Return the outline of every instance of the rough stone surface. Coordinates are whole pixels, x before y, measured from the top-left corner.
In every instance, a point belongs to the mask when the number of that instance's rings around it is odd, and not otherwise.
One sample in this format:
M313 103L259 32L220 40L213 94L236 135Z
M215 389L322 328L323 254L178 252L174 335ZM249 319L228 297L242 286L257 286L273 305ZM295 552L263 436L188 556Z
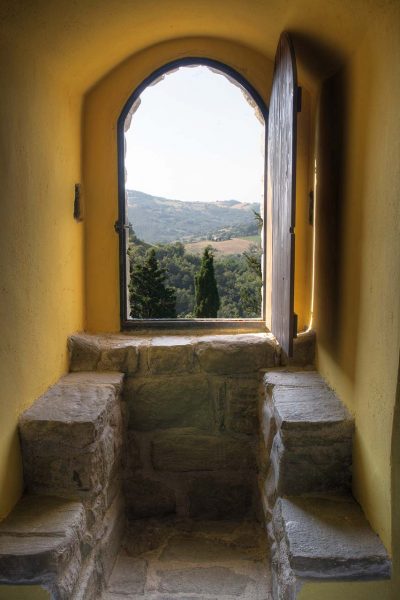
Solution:
M123 345L101 351L99 362L97 364L97 371L117 371L129 374L135 373L137 371L139 364L139 352L138 348L127 345Z
M183 429L157 433L152 442L152 456L154 469L165 471L187 471L242 470L255 469L255 460L248 441L228 435L209 435L190 429Z
M289 599L296 598L300 581L347 580L362 580L390 578L391 565L386 552L378 537L371 529L357 503L350 497L323 497L307 498L293 497L279 499L275 506L272 524L273 533L276 543L273 547L274 556L272 562L274 574L274 585L276 598Z
M264 379L265 386L269 389L269 386L280 386L297 388L304 387L308 388L316 386L317 387L326 386L319 373L314 370L298 370L298 368L292 367L284 367L281 368L270 370L265 374Z
M58 587L63 580L64 574L71 560L75 559L70 591L78 577L81 559L80 546L86 525L84 508L81 503L62 500L57 498L34 496L29 496L22 499L11 514L0 525L0 584L25 583L45 583L52 586Z
M96 600L101 596L102 584L102 576L97 569L94 557L90 557L82 567L79 578L75 585L71 600Z
M129 479L135 476L136 473L142 468L143 464L141 458L140 448L135 435L134 431L126 431L125 458L125 478Z
M277 496L284 495L344 490L350 489L351 479L353 420L344 406L315 371L280 371L266 373L264 380L266 387L266 399L261 406L261 426L264 451L269 458L264 467L264 484L263 491L267 505L273 505Z
M246 335L228 335L218 338L211 336L208 338L203 338L198 343L196 349L196 355L201 368L206 372L224 374L252 373L258 371L259 369L277 366L277 360L276 347L271 336L267 334L250 334Z
M240 482L224 481L218 478L201 478L193 480L188 492L189 506L189 516L196 519L233 519L246 516L249 512L251 508L252 494L251 484L247 481Z
M129 427L138 430L147 431L160 428L181 427L196 427L200 429L207 429L211 428L212 411L210 405L208 383L206 378L202 375L186 375L178 377L161 377L137 380L138 379L129 379L124 394L129 406Z
M281 364L284 366L289 365L304 366L313 365L315 358L315 332L311 331L301 333L294 339L293 348L293 358L288 358L283 351L281 354Z
M261 457L261 490L271 548L272 592L274 600L295 600L304 582L327 580L348 580L377 579L390 576L390 564L386 552L378 538L371 530L360 508L350 495L337 496L350 490L351 480L353 420L344 406L316 371L308 370L296 370L289 367L269 372L264 377L266 396L259 409L261 425L261 452L267 454L268 458Z
M300 394L297 388L278 386L273 390L273 401L275 408L276 417L279 422L281 427L287 429L292 426L296 427L300 427L303 422L307 428L316 423L318 428L322 422L328 425L334 425L341 422L351 434L353 427L353 421L345 407L333 392L325 386L318 387L314 386L310 388L302 387Z
M180 336L159 336L152 338L147 354L147 366L149 373L158 375L165 374L190 373L195 369L194 356L195 341L191 338Z
M168 515L174 513L176 509L176 500L174 491L167 485L160 481L142 478L139 477L125 482L125 490L127 502L127 514L130 519Z
M226 567L201 567L183 570L160 571L157 573L160 578L160 591L172 593L190 593L210 595L212 594L224 596L228 595L233 596L242 596L247 586L251 581L248 576L236 573L233 570Z
M92 336L81 334L77 334L69 337L68 342L68 346L70 354L70 371L89 371L96 370L100 357L100 348L97 340Z
M117 559L111 576L108 585L108 590L112 593L117 593L126 594L128 590L130 594L143 594L146 581L146 572L147 566L145 560L122 555L120 555Z
M253 353L262 353L271 346L271 337L264 334L196 336L168 335L132 339L132 344L140 345L140 366L136 376L128 376L125 381L124 396L129 413L129 428L125 457L125 489L129 490L127 508L130 517L146 515L144 501L149 498L149 514L169 514L171 505L170 496L160 498L159 493L138 492L137 480L145 480L166 486L175 494L177 515L188 518L191 504L189 493L197 473L202 477L203 472L220 472L223 476L223 485L230 481L234 486L241 482L237 472L245 473L245 489L252 489L247 510L256 506L256 473L255 440L258 398L262 384L261 362L255 366ZM207 346L213 348L219 361L225 349L234 358L223 372L206 371L199 357ZM252 366L244 366L245 373L241 373L237 364L241 364L247 359ZM105 343L99 336L100 348ZM248 349L254 343L256 348Z
M41 397L21 416L19 425L23 454L25 481L29 490L59 496L77 498L98 494L114 474L120 465L123 428L119 396L123 375L114 373L75 373L64 377L60 381Z
M23 414L20 421L20 433L22 445L25 480L29 492L42 493L46 496L30 495L23 499L0 527L0 583L6 575L14 583L40 583L48 589L55 600L97 600L115 559L121 540L124 524L124 510L121 493L122 442L124 435L124 419L119 396L122 386L123 374L114 372L87 372L77 371L64 377ZM79 498L82 502L72 502L61 498Z
M230 379L227 385L227 413L225 423L228 430L240 433L251 434L255 434L258 428L257 409L260 393L260 387L258 378L246 379L238 378L236 379Z
M132 523L129 528L103 600L118 600L129 598L152 600L205 599L212 600L240 598L244 600L270 600L270 575L268 563L268 555L265 534L258 524L246 521L236 522L197 522L168 519L159 521L153 520Z

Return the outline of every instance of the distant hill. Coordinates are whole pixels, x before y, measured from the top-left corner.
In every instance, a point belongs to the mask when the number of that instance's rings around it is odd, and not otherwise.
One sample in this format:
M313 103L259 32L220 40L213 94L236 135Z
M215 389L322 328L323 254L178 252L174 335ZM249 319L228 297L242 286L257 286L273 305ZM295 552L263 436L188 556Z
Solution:
M243 203L232 199L215 202L189 202L158 197L134 190L127 190L128 217L137 236L141 239L149 243L180 241L187 242L206 239L208 235L221 229L232 229L236 236L243 229L243 235L251 235L253 227L257 231L253 210L259 212L260 208L259 203Z

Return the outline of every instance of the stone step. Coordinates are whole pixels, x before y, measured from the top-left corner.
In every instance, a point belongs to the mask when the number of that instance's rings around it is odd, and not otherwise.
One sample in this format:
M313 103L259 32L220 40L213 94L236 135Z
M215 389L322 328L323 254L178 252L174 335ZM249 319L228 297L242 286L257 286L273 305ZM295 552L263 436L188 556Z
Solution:
M86 518L83 503L50 497L30 495L23 498L8 517L0 525L0 585L20 584L40 585L49 590L52 598L70 598L78 578L82 560L83 540L86 529Z
M272 521L269 526L271 536L275 541L272 546L273 597L282 600L294 600L304 582L377 580L390 578L391 570L391 563L385 549L378 536L372 531L359 506L351 496L320 496L318 497L293 497L279 498L275 505Z
M263 445L262 450L264 474L262 495L266 509L271 511L277 496L334 491L349 491L351 486L352 442L354 427L354 420L345 407L316 371L285 370L268 371L264 379L266 395L261 405L260 415Z
M124 507L122 495L122 452L126 426L120 396L124 374L116 372L78 372L63 377L34 403L20 418L19 426L23 459L25 485L29 493L2 525L0 532L4 553L1 564L6 575L0 582L5 585L10 578L19 584L29 581L33 584L38 580L47 586L56 582L51 590L51 599L96 600L108 577L118 551L125 522ZM78 512L83 511L84 523L76 536L68 522L69 507Z
M124 374L113 372L107 373L82 373L70 374L62 378L33 404L20 418L19 427L23 458L25 484L30 492L73 498L85 498L94 496L104 490L120 460L122 437L121 409L119 403L119 395Z

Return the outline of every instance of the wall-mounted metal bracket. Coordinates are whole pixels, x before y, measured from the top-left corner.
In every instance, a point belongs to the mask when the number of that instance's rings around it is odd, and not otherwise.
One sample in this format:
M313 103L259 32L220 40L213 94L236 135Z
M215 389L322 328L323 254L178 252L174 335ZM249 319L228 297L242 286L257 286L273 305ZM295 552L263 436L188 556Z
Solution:
M76 221L81 222L83 219L82 215L81 196L81 186L78 182L75 186L74 201L73 216Z

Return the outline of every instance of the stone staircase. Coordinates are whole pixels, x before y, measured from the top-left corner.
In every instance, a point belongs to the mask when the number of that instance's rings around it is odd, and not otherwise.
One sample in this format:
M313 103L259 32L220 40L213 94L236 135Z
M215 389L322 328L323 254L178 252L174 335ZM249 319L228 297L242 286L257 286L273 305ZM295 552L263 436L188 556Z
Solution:
M296 339L294 359L288 364L271 335L259 333L247 334L169 335L73 335L69 340L71 371L21 415L20 426L26 493L9 517L0 524L0 597L9 600L8 585L28 586L27 598L86 600L209 598L261 600L295 598L302 583L316 578L387 577L390 568L385 551L349 495L351 480L351 448L353 425L351 417L315 372L299 370L313 363L314 336L308 333ZM261 522L266 522L272 548L273 590L270 585L269 554ZM347 544L352 552L332 558L335 548L341 551ZM298 542L303 538L310 541L306 549ZM357 546L357 530L363 542ZM34 589L46 594L34 597Z
M324 581L354 581L390 578L391 566L386 551L378 537L371 529L360 508L351 495L352 438L354 421L343 405L317 372L292 369L277 370L266 373L264 380L266 393L260 404L261 440L261 452L260 487L271 550L273 599L295 600L303 586Z
M121 487L121 461L124 424L120 396L123 374L111 372L70 374L64 377L23 414L20 420L20 434L23 458L26 493L9 517L0 524L0 583L4 586L16 584L21 585L39 586L48 591L47 597L57 600L70 598L76 600L97 598L108 579L121 542L124 525L124 511ZM0 593L7 599L7 589L0 586Z

